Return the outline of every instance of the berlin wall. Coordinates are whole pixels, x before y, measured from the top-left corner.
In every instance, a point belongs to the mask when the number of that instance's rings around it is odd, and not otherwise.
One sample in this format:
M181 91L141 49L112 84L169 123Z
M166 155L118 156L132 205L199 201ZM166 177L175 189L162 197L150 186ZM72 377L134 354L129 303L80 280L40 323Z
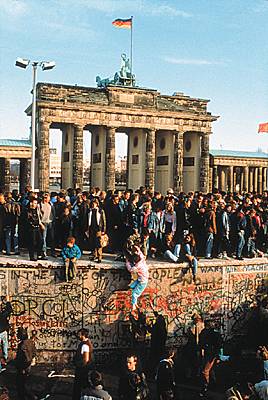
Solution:
M37 330L37 347L40 351L39 360L64 362L77 346L76 331L83 326L89 329L92 342L100 362L105 361L115 350L130 347L131 338L128 318L131 306L131 293L129 289L130 276L122 263L95 265L82 261L75 282L65 283L62 278L62 268L59 262L36 264L26 261L10 260L0 258L0 295L10 294L14 313L11 320L11 344L15 349L15 338L12 334L18 326L28 327L28 331ZM210 315L218 321L225 339L230 338L249 310L255 304L256 296L267 293L268 271L268 258L244 262L232 260L223 262L218 260L200 263L195 285L189 272L185 273L181 264L157 263L150 263L150 277L148 286L140 300L141 308L145 310L148 318L153 318L153 309L162 313L166 318L168 329L168 343L178 347L183 341L185 329L189 324L194 313Z

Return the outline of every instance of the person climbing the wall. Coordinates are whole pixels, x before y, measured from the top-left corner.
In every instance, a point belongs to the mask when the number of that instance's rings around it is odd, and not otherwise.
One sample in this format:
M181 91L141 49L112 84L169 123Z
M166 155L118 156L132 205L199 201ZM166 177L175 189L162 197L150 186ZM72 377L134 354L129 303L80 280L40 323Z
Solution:
M133 278L133 280L129 287L132 289L132 298L131 302L133 311L137 309L137 303L138 299L141 295L147 286L148 282L149 274L148 267L146 263L145 257L140 248L137 241L132 241L131 237L130 237L127 244L127 251L125 252L126 260L126 266L128 270L131 274Z

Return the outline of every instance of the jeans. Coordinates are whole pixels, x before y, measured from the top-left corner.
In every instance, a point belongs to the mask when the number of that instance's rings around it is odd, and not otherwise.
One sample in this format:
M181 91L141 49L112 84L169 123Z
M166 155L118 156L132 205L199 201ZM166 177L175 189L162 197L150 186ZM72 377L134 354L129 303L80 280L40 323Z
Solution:
M194 258L191 263L191 267L192 273L194 276L197 274L198 262L196 258Z
M43 242L42 247L42 251L44 255L47 255L47 239L48 235L50 236L51 246L51 251L52 253L55 252L54 237L54 227L52 223L52 222L48 223L43 223L45 229L44 230L42 233L42 238Z
M213 245L214 239L214 235L213 233L209 233L207 234L206 245L206 257L211 257Z
M174 252L173 252L170 250L166 250L164 254L164 257L174 262L176 262L178 261L180 252L181 246L180 244L177 244L174 249Z
M6 254L9 255L10 255L11 251L11 247L12 233L12 228L8 226L4 228L5 243L6 249Z
M244 236L245 234L244 230L242 230L238 232L238 239L237 244L236 255L237 257L241 257L243 249L245 244L245 240Z
M137 305L137 301L140 296L147 286L148 282L140 282L138 279L131 283L130 287L132 290L132 298L131 302L132 306L136 306Z
M247 243L247 256L254 256L256 253L256 247L255 240L253 238L249 237Z
M76 261L75 261L72 259L68 260L65 260L65 276L66 282L70 281L76 278L77 269L76 265Z
M2 349L2 354L4 359L7 361L8 357L8 335L7 331L5 331L0 333L0 341ZM0 364L0 370L2 369L1 362Z
M18 225L17 225L14 227L7 226L4 228L4 232L6 251L7 255L10 255L12 242L12 238L13 238L14 252L17 253L18 253L19 249L18 242Z
M196 258L194 257L192 261L190 262L189 262L192 272L193 276L195 276L197 274L198 262ZM185 248L186 254L192 256L191 251L190 245L189 244L185 244Z

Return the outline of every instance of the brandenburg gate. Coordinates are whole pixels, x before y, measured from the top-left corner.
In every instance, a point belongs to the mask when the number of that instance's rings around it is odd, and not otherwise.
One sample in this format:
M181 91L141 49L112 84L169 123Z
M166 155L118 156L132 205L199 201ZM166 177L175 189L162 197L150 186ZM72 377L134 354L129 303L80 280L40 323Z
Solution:
M175 93L171 96L161 94L156 90L134 87L126 87L111 85L104 88L95 88L45 83L38 83L37 88L37 154L38 166L36 187L43 191L49 190L49 130L56 128L62 130L62 187L83 187L83 132L88 129L91 133L91 186L98 186L106 190L113 190L115 186L115 132L125 132L128 137L127 166L127 187L134 189L142 185L155 190L163 191L172 186L176 192L194 190L209 191L209 176L210 172L209 155L209 138L212 131L212 122L218 118L207 111L208 100L192 98L181 93ZM31 106L26 111L30 116Z

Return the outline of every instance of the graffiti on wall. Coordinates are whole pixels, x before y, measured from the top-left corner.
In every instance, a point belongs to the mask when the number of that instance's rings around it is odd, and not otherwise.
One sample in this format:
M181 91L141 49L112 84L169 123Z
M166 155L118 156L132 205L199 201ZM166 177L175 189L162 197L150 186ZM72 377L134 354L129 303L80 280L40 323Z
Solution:
M45 350L74 350L77 345L76 331L83 326L89 329L94 349L107 351L111 349L128 347L131 342L130 329L128 319L130 308L129 274L123 267L81 268L77 278L72 284L63 282L60 269L50 268L42 268L32 269L20 267L13 268L9 265L8 269L0 268L0 286L1 294L10 294L14 311L12 322L14 327L27 326L30 331L38 331L38 348ZM140 305L146 312L149 319L155 309L164 315L168 326L169 342L177 345L181 343L186 328L192 320L192 316L196 313L218 320L224 336L229 337L237 328L244 315L255 303L256 294L267 289L265 281L268 276L268 264L240 266L203 266L199 268L196 284L192 281L191 273L182 273L182 266L158 265L151 268L149 283L140 300Z

